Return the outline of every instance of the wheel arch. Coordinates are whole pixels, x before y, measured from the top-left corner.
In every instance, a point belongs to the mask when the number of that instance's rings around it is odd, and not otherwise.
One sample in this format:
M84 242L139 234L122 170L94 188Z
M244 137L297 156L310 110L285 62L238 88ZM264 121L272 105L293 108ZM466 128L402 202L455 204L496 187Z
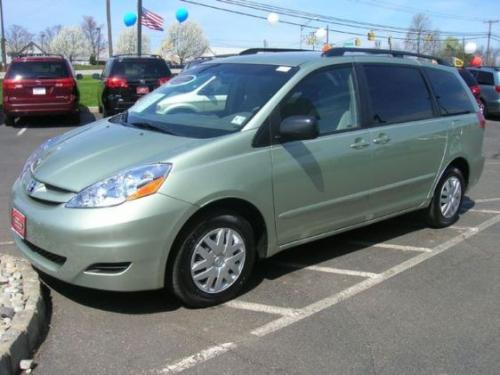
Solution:
M202 206L188 218L186 222L181 227L172 243L171 250L168 254L165 271L165 285L168 286L167 278L172 274L172 269L175 258L179 250L181 242L188 231L199 219L207 215L211 212L218 210L229 210L239 214L248 220L254 232L257 255L260 259L267 255L268 247L268 233L269 229L261 212L255 205L246 200L239 198L223 198L209 202Z

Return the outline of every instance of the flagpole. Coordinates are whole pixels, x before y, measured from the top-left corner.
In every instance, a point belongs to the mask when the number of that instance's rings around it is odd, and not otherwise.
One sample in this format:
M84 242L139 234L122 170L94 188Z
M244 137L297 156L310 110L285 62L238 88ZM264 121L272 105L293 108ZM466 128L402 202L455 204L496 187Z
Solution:
M142 16L142 0L138 0L137 3L137 52L140 57L142 50L142 22L141 24Z

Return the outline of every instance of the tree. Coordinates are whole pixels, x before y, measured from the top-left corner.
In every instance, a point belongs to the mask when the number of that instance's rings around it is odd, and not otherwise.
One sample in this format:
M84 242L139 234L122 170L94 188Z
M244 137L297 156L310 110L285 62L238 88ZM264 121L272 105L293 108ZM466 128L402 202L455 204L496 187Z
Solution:
M178 59L180 64L184 64L185 60L197 58L205 52L209 45L200 26L193 22L189 21L181 24L175 23L170 26L167 32L167 36L162 43L162 54L170 54L176 56Z
M404 42L406 50L423 54L432 54L439 50L440 36L439 30L432 30L432 25L430 19L424 13L419 13L414 15Z
M101 30L103 30L103 25L98 25L93 16L83 16L83 20L81 24L81 28L87 40L88 44L90 48L89 52L91 57L94 61L106 47L105 39L103 38L103 34Z
M62 27L62 25L53 25L55 26L46 27L44 30L40 31L37 37L37 41L39 42L41 48L46 52L51 52L50 49L50 45L55 36L59 33Z
M459 40L459 39L452 37L447 37L442 44L442 52L441 52L443 57L447 57L458 56L462 57L463 55L463 45Z
M80 57L85 56L88 50L89 50L89 46L84 34L80 28L76 27L63 27L60 31L54 38L51 43L50 47L52 52L61 54L69 58L71 62L76 57Z
M6 39L9 49L11 53L17 53L24 47L33 40L34 34L30 33L27 29L19 25L13 24L8 28L6 35Z
M116 47L118 53L125 54L130 54L137 53L137 32L136 28L126 28L120 33L118 41ZM146 35L142 33L142 53L150 53L150 38Z

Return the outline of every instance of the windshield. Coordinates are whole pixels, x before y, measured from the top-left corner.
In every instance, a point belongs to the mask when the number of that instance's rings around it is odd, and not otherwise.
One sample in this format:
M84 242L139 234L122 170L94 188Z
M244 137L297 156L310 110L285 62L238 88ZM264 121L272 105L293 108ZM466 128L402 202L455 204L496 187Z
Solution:
M210 138L239 131L260 109L296 72L297 68L283 66L261 65L249 64L212 63L200 65L174 78L150 94L139 100L128 112L122 120L129 124L149 124L164 132L182 136L198 138Z
M28 61L26 62L13 62L9 69L6 79L42 79L46 78L51 79L68 77L70 76L66 64L62 61Z

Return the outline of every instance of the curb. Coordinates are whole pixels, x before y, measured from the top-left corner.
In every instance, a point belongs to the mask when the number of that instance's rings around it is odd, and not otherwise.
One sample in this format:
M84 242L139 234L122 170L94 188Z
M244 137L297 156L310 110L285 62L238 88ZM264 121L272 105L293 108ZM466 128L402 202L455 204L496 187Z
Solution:
M88 107L87 107L90 112L93 113L98 113L98 107L96 106L90 106Z
M17 267L23 275L23 293L26 298L25 310L15 313L11 326L0 339L0 374L4 375L13 375L19 373L19 364L21 360L31 358L33 351L41 342L47 327L47 311L40 284L37 273L32 268L28 262L22 259L6 255L1 255L0 259L2 262L7 260L11 262L15 262Z

